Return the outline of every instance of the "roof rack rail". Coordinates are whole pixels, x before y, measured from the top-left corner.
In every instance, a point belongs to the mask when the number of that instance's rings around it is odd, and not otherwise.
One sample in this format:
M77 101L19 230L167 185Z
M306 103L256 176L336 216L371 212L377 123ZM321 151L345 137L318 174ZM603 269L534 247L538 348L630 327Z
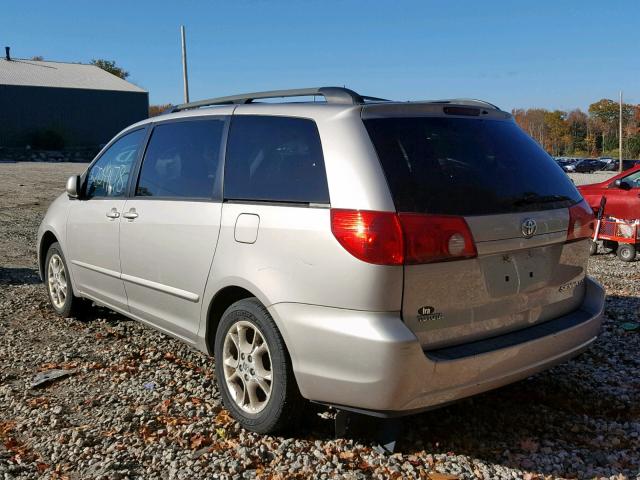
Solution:
M448 99L429 101L424 103L438 103L453 104L474 106L485 107L496 110L501 111L499 107L491 103L481 100L465 98L456 98L452 99Z
M387 101L387 100L374 97L362 96L352 90L341 87L319 87L315 88L309 88L282 90L248 93L209 99L186 103L173 107L168 113L209 106L219 105L242 104L252 103L254 100L261 99L312 96L324 96L326 103L339 104L351 104L353 105L362 104L368 101Z

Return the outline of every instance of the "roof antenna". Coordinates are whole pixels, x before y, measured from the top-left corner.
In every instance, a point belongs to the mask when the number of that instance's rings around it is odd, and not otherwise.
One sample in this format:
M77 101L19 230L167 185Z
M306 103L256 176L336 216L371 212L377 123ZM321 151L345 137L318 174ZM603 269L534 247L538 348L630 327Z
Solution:
M7 61L11 61L10 51L10 47L9 46L5 46L5 56Z

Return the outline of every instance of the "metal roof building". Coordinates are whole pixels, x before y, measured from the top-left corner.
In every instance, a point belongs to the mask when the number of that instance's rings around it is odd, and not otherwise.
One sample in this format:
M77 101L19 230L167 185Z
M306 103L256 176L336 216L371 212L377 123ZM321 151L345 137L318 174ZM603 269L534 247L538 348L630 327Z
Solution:
M0 146L26 146L53 139L64 142L64 146L95 146L105 143L123 128L148 116L148 93L141 88L92 65L17 59L12 59L8 56L0 60Z

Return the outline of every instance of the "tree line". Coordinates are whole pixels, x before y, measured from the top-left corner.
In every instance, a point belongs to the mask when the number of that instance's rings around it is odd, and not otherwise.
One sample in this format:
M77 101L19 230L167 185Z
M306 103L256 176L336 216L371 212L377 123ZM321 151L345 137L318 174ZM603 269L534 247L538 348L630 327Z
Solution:
M570 111L550 110L540 108L526 109L513 109L512 113L517 123L552 156L585 156L589 157L606 156L619 156L619 103L609 99L602 99L588 106L588 113L576 108ZM623 158L640 158L640 105L636 105L623 103L622 113L623 127Z
M555 110L551 111L543 108L513 109L512 114L519 125L550 154L554 156L590 156L619 156L619 103L610 99L602 99L589 105L587 113L577 109L569 111ZM623 158L640 158L640 105L636 105L623 103L622 111L623 123ZM123 79L129 78L129 72L118 66L113 60L94 59L90 63ZM149 105L149 117L159 115L172 106L171 104ZM36 56L31 60L43 60L43 56Z

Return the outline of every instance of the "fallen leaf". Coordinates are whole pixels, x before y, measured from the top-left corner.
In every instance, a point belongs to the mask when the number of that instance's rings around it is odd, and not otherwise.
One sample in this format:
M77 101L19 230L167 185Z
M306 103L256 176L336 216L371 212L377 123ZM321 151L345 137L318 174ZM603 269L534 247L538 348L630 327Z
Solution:
M429 472L427 477L431 480L459 480L459 477L454 475L439 473L441 472Z
M191 449L197 450L203 446L207 445L211 443L211 440L207 437L203 435L199 434L192 437L191 437L190 441L190 445Z
M221 424L224 426L231 424L234 422L228 411L224 410L221 410L216 416L217 417L213 420L215 424Z
M164 413L167 413L169 409L171 402L171 400L169 399L165 399L161 404L160 410Z
M343 460L352 460L355 456L355 454L353 452L349 451L339 452L339 458Z

